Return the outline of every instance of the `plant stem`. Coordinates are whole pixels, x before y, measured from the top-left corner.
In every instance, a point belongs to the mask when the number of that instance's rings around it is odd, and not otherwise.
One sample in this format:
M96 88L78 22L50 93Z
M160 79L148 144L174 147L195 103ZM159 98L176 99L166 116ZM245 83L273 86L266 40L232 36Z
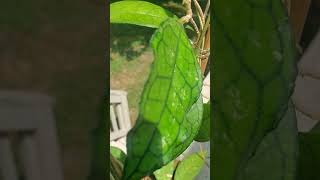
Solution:
M203 49L210 49L210 26L209 28L206 35L205 40L204 46ZM206 67L208 63L209 57L210 56L205 57L201 62L201 69L203 74L205 73Z
M203 39L210 24L210 14L209 12L208 17L206 23L202 31L201 30L201 34L199 39L200 40L196 42L195 48L198 48L200 44L199 41Z
M191 4L191 0L185 0L184 2L183 0L183 5L185 6L187 10L185 11L187 11L185 16L181 17L179 21L184 24L184 23L188 23L192 17L192 11Z
M208 14L210 6L210 0L207 0L207 2L206 7L204 13L204 17L206 18Z
M197 11L197 14L199 19L201 30L203 29L203 24L204 26L205 20L204 15L202 9L197 0L193 0L195 6Z

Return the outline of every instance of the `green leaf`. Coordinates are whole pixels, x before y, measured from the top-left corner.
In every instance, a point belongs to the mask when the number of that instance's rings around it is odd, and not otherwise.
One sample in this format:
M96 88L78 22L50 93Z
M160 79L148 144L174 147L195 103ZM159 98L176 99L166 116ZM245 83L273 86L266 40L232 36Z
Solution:
M119 180L121 179L123 170L123 166L122 162L117 159L110 154L110 178L115 178L113 179Z
M133 180L138 179L153 172L177 157L190 145L197 133L201 125L203 108L202 102L202 98L200 94L202 86L202 74L194 52L182 25L177 21L173 19L168 19L155 32L151 40L151 45L154 51L155 60L154 60L151 71L143 91L140 102L139 115L135 125L128 133L127 142L127 148L128 154L125 165L124 179L128 179Z
M319 144L320 138L320 133L318 132L311 132L307 133L300 133L299 136L299 148L300 154L299 152L298 176L297 180L315 180L320 179L320 175L319 171L320 167L320 142Z
M296 76L296 51L287 16L280 0L216 0L213 9L214 16L213 27L214 38L213 41L213 60L212 67L214 67L212 83L214 101L213 108L213 139L215 151L214 155L215 163L213 169L213 179L226 180L232 180L236 179L246 166L250 157L266 134L277 125L284 114L287 108L288 101L292 93Z
M194 140L199 142L203 142L211 140L210 139L210 114L211 108L210 104L203 104L203 118L201 126L199 131L197 135Z
M124 164L126 156L126 154L120 149L116 147L110 146L110 152L112 155L114 157L122 163Z
M195 31L193 27L187 24L186 26L185 24L185 29L188 30L192 31L193 33Z
M169 18L176 18L176 16L170 12L159 6L145 1L120 1L118 2L112 3L110 6L110 22L113 23L122 23L131 24L149 27L154 28L158 28L162 22Z
M175 173L174 179L177 180L192 180L198 175L202 168L205 162L204 158L206 154L202 153L194 153L189 156L180 163L179 163Z
M264 139L261 142L256 151L254 155L249 161L247 166L242 174L242 180L295 180L297 167L296 167L298 156L298 134L297 129L295 112L294 108L291 103L287 111L287 112L280 122L278 127L274 130L268 133ZM300 179L305 179L303 178L297 178Z
M174 161L171 161L171 162L154 172L154 174L157 180L172 180L173 175L175 168L175 166Z

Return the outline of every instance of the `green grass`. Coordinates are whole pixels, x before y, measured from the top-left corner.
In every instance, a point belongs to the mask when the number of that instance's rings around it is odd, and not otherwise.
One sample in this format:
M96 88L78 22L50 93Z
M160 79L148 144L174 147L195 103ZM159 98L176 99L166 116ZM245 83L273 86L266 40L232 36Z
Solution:
M142 66L145 61L144 59L141 59L141 56L135 58L130 60L130 61L124 56L122 56L118 55L116 59L111 60L110 67L111 67L110 70L111 76L115 75L119 73L124 69L125 69L130 72L130 71L134 71L141 66ZM141 53L152 52L150 51L152 50L148 49L144 51Z
M120 57L115 60L111 60L110 63L110 71L111 77L114 75L118 74L116 73L120 73L120 72L123 68L124 67L125 67L127 63L125 59L122 57Z
M138 113L138 107L141 93L143 89L144 85L149 73L151 63L153 59L152 52L151 48L149 48L149 42L152 35L155 29L140 27L142 26L111 24L111 34L110 32L111 41L110 43L111 53L110 70L111 74L110 85L111 89L120 90L124 90L128 92L128 101L130 113L131 121L134 123Z
M143 52L141 56L136 57L135 59L129 60L124 56L119 55L113 60L112 60L110 65L111 77L110 85L112 89L119 90L124 90L128 92L128 102L130 113L131 121L134 122L137 116L140 97L146 80L148 76L150 68L149 68L153 58L152 54L150 49L148 49Z

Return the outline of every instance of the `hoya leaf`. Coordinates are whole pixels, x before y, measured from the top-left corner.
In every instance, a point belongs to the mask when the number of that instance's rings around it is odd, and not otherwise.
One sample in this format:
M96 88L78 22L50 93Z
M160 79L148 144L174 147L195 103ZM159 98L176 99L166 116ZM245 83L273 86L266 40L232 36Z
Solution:
M320 137L320 133L318 132L310 132L308 133L303 133L299 134L299 151L298 178L296 179L307 180L313 180L320 179L320 175L319 171L320 167L320 142L319 144Z
M175 168L175 165L174 160L172 161L166 165L154 172L154 174L157 180L172 180Z
M275 130L269 132L266 136L261 142L256 151L253 157L249 160L247 165L241 176L241 180L296 180L297 168L296 166L298 157L298 139L297 124L294 107L290 104L286 113ZM297 179L303 179L302 177Z
M125 162L126 154L120 149L116 147L110 146L110 152L112 155L114 157L122 163L123 163Z
M216 0L213 9L214 16L213 29L214 36L213 43L213 61L212 66L214 67L212 83L214 101L213 108L213 139L215 151L214 156L215 163L213 170L213 178L223 180L233 180L238 178L239 174L243 171L256 148L268 131L272 130L278 123L287 109L288 100L292 93L296 76L296 54L295 47L290 28L287 15L281 1L277 0Z
M149 27L154 28L158 28L162 22L169 18L176 18L176 16L170 12L159 6L145 1L120 1L118 2L112 3L110 6L110 22L113 23L122 23L131 24Z
M177 21L173 19L167 19L155 32L151 40L151 45L154 51L155 58L147 81L144 88L141 98L138 118L135 125L129 132L127 138L127 157L124 169L124 179L128 179L133 180L138 179L153 172L177 157L190 145L197 133L201 125L203 108L201 95L202 79L201 71L194 52L182 25Z
M203 153L199 152L201 153L196 153L192 154L185 159L180 163L179 163L175 173L174 179L177 180L192 180L198 175L202 168L205 162L204 156L205 158L205 153Z
M198 133L194 140L199 142L203 142L211 140L210 139L210 108L210 104L203 104L203 114L202 123Z

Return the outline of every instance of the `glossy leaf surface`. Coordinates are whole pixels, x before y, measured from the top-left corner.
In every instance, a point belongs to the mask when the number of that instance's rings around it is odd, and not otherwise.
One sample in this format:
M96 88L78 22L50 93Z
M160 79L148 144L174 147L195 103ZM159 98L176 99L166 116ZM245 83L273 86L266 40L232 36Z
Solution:
M297 171L298 147L298 140L297 123L296 119L295 112L293 105L291 104L288 109L285 115L280 122L277 128L267 134L258 147L256 152L254 156L250 159L247 166L240 177L243 180L295 180L297 175Z
M175 166L174 161L171 161L171 162L154 172L154 174L157 180L172 180L175 168Z
M154 51L155 60L153 62L151 71L143 91L140 102L139 115L135 125L129 132L127 138L127 146L128 154L125 165L124 178L132 180L138 179L153 172L177 157L188 147L196 135L201 125L203 108L202 99L200 95L202 84L202 77L200 68L191 45L182 25L177 21L173 19L167 19L154 34L151 40L151 45Z
M213 30L214 35L213 44L213 87L213 138L215 151L214 156L214 168L213 179L226 180L231 180L238 179L240 174L244 171L249 159L256 150L257 146L268 132L277 126L287 108L287 104L293 90L296 73L296 56L294 43L285 10L280 0L216 0L213 9L214 13Z
M110 146L110 151L111 155L122 163L123 163L125 162L126 154L120 149L116 147Z
M174 179L177 180L192 180L198 175L202 168L205 162L204 157L205 159L205 153L199 152L200 153L196 153L192 154L185 159L180 163L178 165L177 169L175 173Z
M169 18L173 18L176 16L171 13L163 8L157 5L144 1L121 1L113 3L110 6L110 22L113 23L122 23L131 24L149 27L154 28L158 28L162 22Z
M203 142L211 140L210 139L210 120L211 122L210 115L211 108L210 104L203 104L203 117L201 126L199 131L197 135L194 140L199 142Z

